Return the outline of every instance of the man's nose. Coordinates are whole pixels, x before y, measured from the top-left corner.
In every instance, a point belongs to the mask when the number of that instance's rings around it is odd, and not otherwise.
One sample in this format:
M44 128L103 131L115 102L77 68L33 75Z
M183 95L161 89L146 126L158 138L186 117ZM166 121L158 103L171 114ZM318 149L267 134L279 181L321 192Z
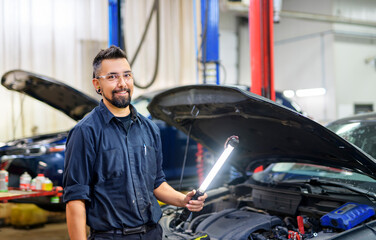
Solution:
M127 81L125 77L121 75L120 75L118 79L118 85L121 86L126 86L127 85Z

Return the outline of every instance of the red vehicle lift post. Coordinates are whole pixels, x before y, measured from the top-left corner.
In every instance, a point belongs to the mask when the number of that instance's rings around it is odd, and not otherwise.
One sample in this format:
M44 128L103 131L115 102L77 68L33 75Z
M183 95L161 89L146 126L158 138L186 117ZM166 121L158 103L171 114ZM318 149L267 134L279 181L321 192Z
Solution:
M256 94L260 95L275 101L274 78L274 64L273 29L273 0L250 0L249 7L249 19L248 17L249 25L250 46L251 80L251 91Z

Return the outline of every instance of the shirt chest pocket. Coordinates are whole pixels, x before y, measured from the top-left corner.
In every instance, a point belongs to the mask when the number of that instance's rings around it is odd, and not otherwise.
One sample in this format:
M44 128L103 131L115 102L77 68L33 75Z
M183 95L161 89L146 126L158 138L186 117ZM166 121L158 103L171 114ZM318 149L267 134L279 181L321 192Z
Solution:
M142 162L142 168L141 168L143 172L154 180L156 176L157 168L157 156L156 151L153 146L144 145L141 150Z
M112 149L104 151L103 151L101 155L102 159L102 167L101 165L103 177L106 179L116 178L121 176L124 172L124 160L120 153L120 149Z

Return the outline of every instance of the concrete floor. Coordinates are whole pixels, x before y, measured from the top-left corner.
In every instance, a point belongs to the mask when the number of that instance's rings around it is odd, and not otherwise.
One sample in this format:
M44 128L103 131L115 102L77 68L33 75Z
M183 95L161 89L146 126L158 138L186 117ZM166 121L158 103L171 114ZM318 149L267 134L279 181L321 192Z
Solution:
M44 225L43 227L39 227L31 229L16 229L12 227L0 227L0 239L3 240L69 240L69 238L66 223L62 222L63 223L49 223Z

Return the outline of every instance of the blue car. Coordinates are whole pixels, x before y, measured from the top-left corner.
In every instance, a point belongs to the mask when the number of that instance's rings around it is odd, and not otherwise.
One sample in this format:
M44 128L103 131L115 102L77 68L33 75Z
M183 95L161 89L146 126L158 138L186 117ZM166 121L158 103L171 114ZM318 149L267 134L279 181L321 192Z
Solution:
M65 143L69 131L40 135L18 139L7 142L0 149L1 168L6 169L9 173L9 187L18 187L19 183L20 175L27 171L34 178L38 173L42 173L52 181L54 186L61 186L64 165ZM177 189L186 190L196 187L203 178L207 169L213 164L214 158L211 152L203 148L195 141L191 139L188 143L188 147L186 152L187 139L187 135L181 131L161 120L153 119L160 129L162 141L164 160L163 166L168 182ZM77 122L98 105L98 100L88 96L81 92L63 83L50 78L29 72L18 70L13 70L6 73L2 76L1 83L7 89L20 92L41 101L62 112ZM151 118L147 105L159 91L144 94L133 100L133 103L138 111L143 115ZM43 208L50 210L64 211L65 207L64 204L51 204L47 198L21 200L23 201L36 203ZM288 99L285 99L281 93L277 92L277 101L297 111ZM182 174L182 169L184 169L183 179Z

